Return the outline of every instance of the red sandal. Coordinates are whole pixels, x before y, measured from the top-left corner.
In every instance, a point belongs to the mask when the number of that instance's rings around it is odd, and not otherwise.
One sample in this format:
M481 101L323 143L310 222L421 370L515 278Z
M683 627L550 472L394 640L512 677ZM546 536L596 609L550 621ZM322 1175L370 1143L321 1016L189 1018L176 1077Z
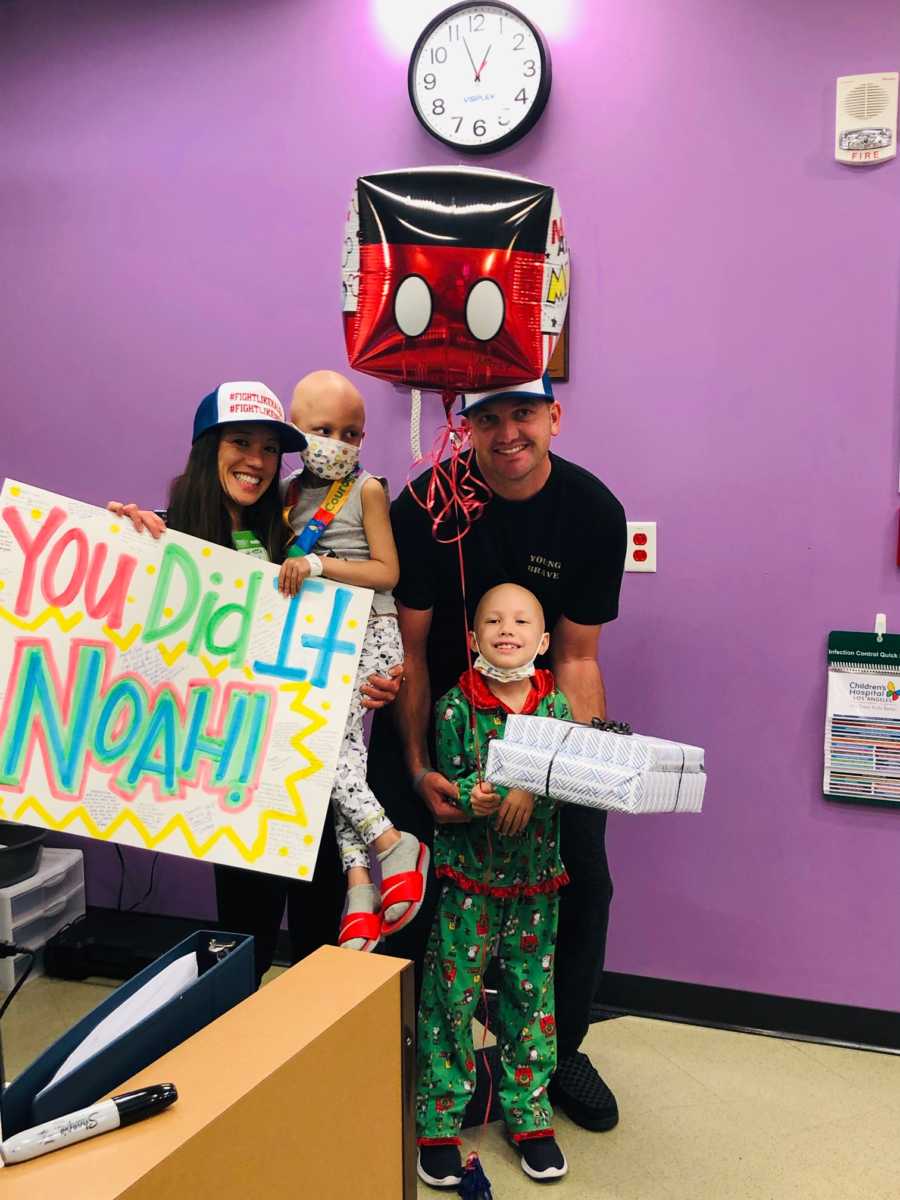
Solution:
M382 908L383 914L391 905L408 902L409 906L406 911L397 921L390 923L383 921L381 929L382 935L386 937L401 930L414 919L422 905L430 857L429 847L421 841L415 870L397 873L383 878L381 886Z
M349 912L342 917L338 940L338 945L343 946L347 941L360 938L365 939L365 943L361 948L361 952L369 952L375 949L382 937L382 913L359 912L353 913Z

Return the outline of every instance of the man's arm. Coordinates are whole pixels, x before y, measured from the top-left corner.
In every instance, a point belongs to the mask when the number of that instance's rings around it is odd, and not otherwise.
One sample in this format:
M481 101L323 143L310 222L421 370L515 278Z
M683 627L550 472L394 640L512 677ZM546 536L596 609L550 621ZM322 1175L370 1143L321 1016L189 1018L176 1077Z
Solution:
M404 679L393 708L394 720L404 748L405 764L416 789L438 823L467 821L470 817L453 803L459 795L456 786L434 769L430 761L427 738L432 702L426 655L427 641L432 619L432 609L411 609L398 602L398 621L404 648Z
M557 620L551 636L550 654L556 686L566 697L574 720L589 723L594 716L606 719L606 700L604 683L597 656L601 625L580 625L563 616Z
M430 765L427 738L428 723L431 710L431 697L426 656L427 639L433 611L410 609L398 603L398 621L404 649L404 680L394 705L394 719L403 744L407 769L413 779L420 770Z

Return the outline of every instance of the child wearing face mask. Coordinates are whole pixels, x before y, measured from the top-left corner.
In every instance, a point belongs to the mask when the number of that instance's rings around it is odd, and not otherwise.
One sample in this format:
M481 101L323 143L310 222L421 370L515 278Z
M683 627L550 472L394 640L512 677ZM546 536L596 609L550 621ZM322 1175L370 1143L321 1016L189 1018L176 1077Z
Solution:
M499 1042L502 1073L496 1084L507 1127L525 1173L536 1180L556 1179L567 1172L566 1160L555 1140L547 1086L556 1066L553 964L559 889L569 881L559 855L559 819L555 800L480 781L489 740L501 735L508 713L524 713L572 720L568 705L549 671L535 668L534 661L550 644L540 603L532 593L516 584L503 584L484 593L475 614L471 648L478 653L472 668L435 705L437 768L458 787L458 806L472 818L467 823L438 825L434 841L434 862L442 888L426 954L418 1028L417 1127L419 1176L432 1186L453 1188L462 1180L459 1129L476 1081L471 1022L480 999L483 974L494 955L499 965Z
M392 592L400 571L390 524L386 483L359 466L359 451L364 436L365 410L362 396L350 381L332 371L317 371L303 378L295 388L290 413L293 424L304 433L303 468L283 482L284 513L290 528L290 542L278 585L286 595L295 595L305 579L318 577L375 590L331 796L336 836L348 887L347 904L338 943L348 949L370 951L385 937L408 925L421 906L429 859L429 848L410 833L397 831L367 784L362 702L359 686L372 674L387 675L390 668L403 662L403 651ZM369 851L377 853L382 876L380 892L371 881Z

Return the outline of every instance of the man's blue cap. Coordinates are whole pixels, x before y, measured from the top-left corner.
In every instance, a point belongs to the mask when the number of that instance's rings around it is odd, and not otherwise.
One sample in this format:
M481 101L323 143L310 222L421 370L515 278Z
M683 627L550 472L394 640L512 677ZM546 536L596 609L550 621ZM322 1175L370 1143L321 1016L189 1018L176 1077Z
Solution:
M521 384L475 393L463 393L460 415L467 415L479 406L490 401L514 399L525 399L529 400L542 399L550 403L555 401L549 376L546 372L540 379Z
M283 407L274 392L261 382L244 381L223 383L201 401L195 415L192 441L196 441L202 434L213 428L230 423L260 423L274 426L273 432L278 436L283 451L300 451L306 448L307 442L303 434L294 426L285 421Z

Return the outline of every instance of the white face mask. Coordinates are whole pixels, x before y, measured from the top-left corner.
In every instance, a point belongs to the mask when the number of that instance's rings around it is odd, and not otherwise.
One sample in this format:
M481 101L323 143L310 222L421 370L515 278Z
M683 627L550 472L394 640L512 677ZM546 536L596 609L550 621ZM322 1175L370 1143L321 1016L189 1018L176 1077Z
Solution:
M506 667L492 663L481 652L474 631L471 635L472 641L472 649L477 652L477 657L472 666L486 677L501 683L514 682L526 679L534 676L536 672L535 661L538 656L546 652L549 644L549 637L545 630L534 649L534 653L528 661L516 666Z
M309 433L304 433L308 443L307 448L300 452L305 467L313 474L320 478L335 481L345 478L357 467L361 447L351 445L339 440Z
M533 676L536 670L534 658L518 667L498 667L491 663L479 652L473 664L473 668L485 676L501 683L519 681Z

